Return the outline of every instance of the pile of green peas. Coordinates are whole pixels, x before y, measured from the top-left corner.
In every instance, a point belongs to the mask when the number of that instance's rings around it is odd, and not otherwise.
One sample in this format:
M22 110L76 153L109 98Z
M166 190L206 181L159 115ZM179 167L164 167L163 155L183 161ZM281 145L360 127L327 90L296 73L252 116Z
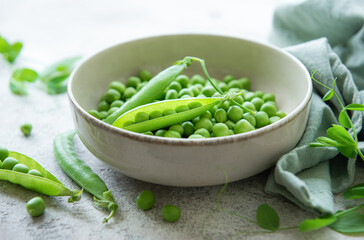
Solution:
M145 132L144 134L162 137L198 139L202 138L219 137L242 133L254 130L265 126L275 122L286 116L284 112L278 110L275 95L271 93L266 93L262 91L250 91L250 80L247 78L236 78L231 75L226 75L222 81L211 79L225 94L231 92L242 93L234 99L245 108L252 111L246 111L227 100L220 103L196 118L173 125L166 128ZM149 71L143 69L138 76L128 77L126 86L122 83L118 81L111 82L107 91L102 97L98 105L97 110L89 110L88 112L95 117L101 120L105 119L120 107L142 88L145 86L152 77ZM179 98L194 98L217 97L221 96L211 84L210 82L200 75L196 74L191 77L184 75L180 75L175 79L158 99L157 101L178 99ZM135 117L135 121L127 123L130 124L138 123L160 117L188 110L200 106L198 101L187 106L178 106L174 109L163 109L148 114L144 112L138 112Z

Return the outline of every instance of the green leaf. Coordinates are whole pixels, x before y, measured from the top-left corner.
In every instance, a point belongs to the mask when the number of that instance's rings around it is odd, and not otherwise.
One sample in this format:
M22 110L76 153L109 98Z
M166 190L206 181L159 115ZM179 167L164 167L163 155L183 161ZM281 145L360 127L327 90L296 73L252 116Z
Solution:
M339 120L338 118L340 124L346 128L351 128L351 120L348 115L345 109L344 109L340 112L339 116Z
M333 124L327 131L327 137L337 141L339 143L343 145L351 145L356 146L356 142L355 141L344 127L341 127L343 126Z
M332 89L326 93L322 99L323 101L327 101L331 99L333 97L334 93L334 89Z
M323 146L328 147L337 147L341 145L337 142L337 141L327 137L320 137L315 140Z
M33 82L38 79L38 73L35 71L31 69L27 68L19 68L21 69L17 69L13 72L12 77L14 80L19 81Z
M343 197L346 199L353 199L364 198L364 183L359 184L355 185L354 186L348 189L343 193Z
M8 52L10 47L10 46L7 40L0 36L0 53L3 54Z
M364 231L364 215L360 214L356 212L352 212L338 216L337 217L337 221L330 225L328 226L332 229L338 232L345 233L363 233Z
M308 219L303 221L299 226L300 231L303 232L313 231L324 227L329 225L335 222L337 218L336 217L336 216L332 214L329 214L322 217L317 218L313 219Z
M16 59L20 53L21 50L23 46L24 45L20 42L15 42L15 43L11 45L10 50L7 55L7 58L8 62L13 63Z
M27 93L26 88L24 82L18 81L12 78L11 79L9 85L9 87L12 93L18 95L26 95Z
M257 208L256 217L258 225L262 228L267 229L272 231L276 231L278 229L279 225L279 217L277 213L273 208L266 204L262 204Z
M355 103L353 104L349 104L349 105L344 108L348 110L359 111L364 111L364 105Z
M356 158L357 154L358 156L357 148L354 146L348 146L350 145L347 146L337 147L337 150L343 155L348 158Z

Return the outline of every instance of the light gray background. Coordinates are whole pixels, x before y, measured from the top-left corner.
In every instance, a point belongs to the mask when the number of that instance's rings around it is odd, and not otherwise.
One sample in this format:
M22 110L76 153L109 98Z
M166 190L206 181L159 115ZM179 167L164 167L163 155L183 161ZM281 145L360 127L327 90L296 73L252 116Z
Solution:
M274 8L284 2L299 2L295 0L267 0L245 1L232 0L218 1L135 1L129 0L97 1L75 0L53 1L0 0L0 34L12 41L19 40L24 42L24 50L17 62L17 66L28 66L40 70L43 66L63 58L80 54L86 56L106 47L120 42L142 37L173 33L209 33L248 38L262 42L267 42ZM150 184L129 178L108 167L89 153L77 137L75 143L78 154L101 176L112 191L119 206L117 214L108 224L100 223L108 212L92 207L92 195L85 193L79 203L69 204L66 197L43 197L47 206L46 212L41 217L33 218L26 213L25 202L38 194L4 181L0 181L0 239L202 239L202 229L205 222L205 234L208 239L228 239L240 231L256 231L260 229L235 216L218 211L209 218L214 208L214 198L222 186L194 188L176 188ZM11 150L23 153L35 159L70 188L78 188L62 171L54 159L52 147L53 139L57 134L73 128L66 94L50 96L35 88L29 88L29 95L20 97L10 93L8 86L9 79L12 69L0 60L0 144L7 147ZM263 203L268 203L280 213L282 227L297 225L301 220L315 216L302 210L284 198L265 194L263 190L268 171L256 176L230 184L221 200L221 206L227 210L254 219L256 207ZM302 234L295 230L283 231L271 234L254 233L238 235L232 239L358 239L361 237L344 236L326 228L315 232ZM145 188L155 192L157 202L154 208L145 212L138 210L135 205L135 197ZM159 209L165 204L173 204L179 206L182 212L180 220L175 223L168 223L162 220ZM18 127L25 122L31 122L34 128L31 136L25 139ZM350 206L353 202L344 202L339 195L335 197L338 209ZM363 172L359 173L357 182L364 181Z

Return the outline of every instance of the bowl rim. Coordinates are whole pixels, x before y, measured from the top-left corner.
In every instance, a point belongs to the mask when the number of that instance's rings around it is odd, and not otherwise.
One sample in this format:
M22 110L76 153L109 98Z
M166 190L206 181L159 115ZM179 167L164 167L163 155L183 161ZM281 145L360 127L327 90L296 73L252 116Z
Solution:
M125 137L129 139L148 143L168 145L186 145L190 146L213 145L227 144L247 140L273 131L287 124L296 118L309 104L312 97L312 82L308 71L304 64L291 54L284 50L270 44L260 42L244 38L221 35L207 34L196 34L166 34L140 38L124 41L99 50L85 57L79 62L69 78L67 90L70 103L74 106L74 109L93 125L111 134L118 136ZM294 61L298 66L304 70L308 86L304 99L293 111L283 118L273 123L258 129L248 132L221 137L216 137L200 139L176 138L169 138L146 135L125 130L115 127L96 118L91 115L79 105L74 96L72 90L72 83L78 70L89 61L97 57L103 53L119 46L133 42L149 40L151 39L165 37L183 37L194 36L215 37L232 39L245 41L254 44L269 48L284 55Z

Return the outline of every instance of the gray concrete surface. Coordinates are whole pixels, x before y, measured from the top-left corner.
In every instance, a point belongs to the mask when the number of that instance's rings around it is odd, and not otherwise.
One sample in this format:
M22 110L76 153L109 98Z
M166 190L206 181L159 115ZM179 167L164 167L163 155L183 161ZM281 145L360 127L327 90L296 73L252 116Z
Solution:
M73 204L67 203L67 197L43 197L48 208L42 216L35 218L30 217L25 210L25 202L38 194L8 182L0 181L0 239L128 239L132 240L147 239L236 239L325 239L360 239L360 236L346 236L335 232L327 228L310 233L300 233L296 230L281 231L274 233L257 233L260 229L238 217L222 211L214 212L215 205L214 200L222 186L191 188L180 188L155 185L129 178L108 167L92 155L76 137L75 144L77 152L105 182L112 191L119 206L116 216L107 224L100 223L108 212L93 207L91 194L84 193L81 201ZM1 0L0 5L0 33L12 40L21 40L25 43L24 51L16 66L40 67L44 63L81 53L88 54L115 43L135 38L163 33L190 32L205 32L247 37L262 41L266 40L270 26L270 20L274 7L283 1L247 1L225 1L224 5L209 1L200 1L184 1L178 6L170 1L83 1L19 1ZM29 87L29 95L20 97L10 93L8 86L11 68L0 60L0 144L12 150L23 153L35 159L71 189L78 186L66 176L57 164L53 155L52 144L53 139L57 134L73 128L66 94L50 96L35 88ZM225 210L254 219L256 207L263 203L267 203L275 208L280 214L282 227L297 225L302 220L314 216L281 197L267 195L263 190L269 170L256 176L230 184L221 199L221 205ZM157 200L155 208L144 212L137 209L135 203L136 196L144 189L153 190ZM171 223L163 221L160 215L160 209L165 204L173 204L180 207L182 214L179 222ZM25 122L33 123L33 131L31 136L27 138L20 133L19 126ZM354 202L344 202L339 195L335 197L338 209L350 206ZM364 181L364 169L358 169L357 182Z

